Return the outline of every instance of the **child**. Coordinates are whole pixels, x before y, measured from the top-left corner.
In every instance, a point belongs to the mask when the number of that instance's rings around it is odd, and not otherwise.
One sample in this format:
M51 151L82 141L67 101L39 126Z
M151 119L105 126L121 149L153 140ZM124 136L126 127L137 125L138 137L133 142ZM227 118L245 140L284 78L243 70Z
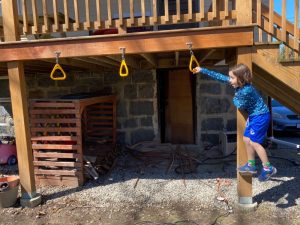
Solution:
M229 84L235 88L235 94L233 100L234 105L239 109L247 112L248 114L243 140L245 144L247 153L248 161L246 164L238 168L238 171L243 174L247 173L253 174L257 173L255 162L255 152L257 153L262 162L263 166L261 173L258 177L259 181L266 181L277 172L276 168L271 165L265 150L261 144L263 143L269 125L270 117L270 113L268 108L255 88L251 85L252 75L248 67L243 64L239 64L229 71L229 77L225 75L209 70L205 68L197 67L193 69L193 74L201 72L216 80Z

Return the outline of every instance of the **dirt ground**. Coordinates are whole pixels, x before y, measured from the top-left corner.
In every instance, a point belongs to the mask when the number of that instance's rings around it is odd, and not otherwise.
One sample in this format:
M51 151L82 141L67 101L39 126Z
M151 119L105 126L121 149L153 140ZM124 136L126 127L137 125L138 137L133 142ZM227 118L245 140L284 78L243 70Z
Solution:
M15 206L8 208L0 209L0 225L13 225L18 224L27 225L82 225L86 224L101 225L253 225L300 225L299 196L296 185L299 180L295 179L281 183L273 187L272 191L266 190L267 197L261 193L254 199L259 203L256 211L242 211L236 206L234 202L231 202L232 210L224 207L219 207L218 204L209 205L203 204L198 204L192 199L188 202L181 201L170 199L167 204L153 204L153 205L137 203L136 199L128 204L123 202L118 203L115 199L110 203L100 204L97 206L96 202L102 203L102 200L94 199L95 190L92 188L97 188L97 184L93 184L75 191L75 195L55 196L51 193L46 194L42 193L42 204L34 208L22 208L18 200ZM92 190L92 197L88 200L82 200L80 193L87 189ZM283 199L277 199L279 191L286 190L292 186L290 196L283 196ZM137 189L134 189L134 178L129 187L137 192L143 183L139 183ZM102 189L95 189L101 192L105 186L111 191L110 186L104 185ZM7 170L3 171L7 174L13 173L14 171ZM188 189L182 195L189 196ZM286 155L286 151L282 151L282 155ZM236 193L235 185L232 192ZM281 203L286 206L280 208ZM159 186L157 186L157 191L160 191ZM126 195L126 193L121 192L121 195ZM126 161L128 169L129 167L128 162ZM299 168L297 165L292 168ZM281 156L278 152L276 156ZM295 159L295 154L291 158ZM288 200L288 204L284 203ZM278 179L283 175L281 174Z
M275 225L279 224L300 225L300 215L295 214L291 215L277 213L270 213L268 209L263 206L258 208L255 212L243 212L236 210L232 213L218 209L204 209L193 210L187 205L183 205L179 203L173 206L169 207L158 206L149 208L141 206L134 206L130 205L121 208L116 205L108 208L101 208L78 205L75 201L61 204L42 205L33 209L23 208L19 207L1 210L0 220L0 224L39 224L52 225L56 224L63 225L81 225L85 224L106 225L141 225L145 224L150 225L210 225L217 224L228 225L234 224L241 225L239 224L248 225L252 224L261 225Z

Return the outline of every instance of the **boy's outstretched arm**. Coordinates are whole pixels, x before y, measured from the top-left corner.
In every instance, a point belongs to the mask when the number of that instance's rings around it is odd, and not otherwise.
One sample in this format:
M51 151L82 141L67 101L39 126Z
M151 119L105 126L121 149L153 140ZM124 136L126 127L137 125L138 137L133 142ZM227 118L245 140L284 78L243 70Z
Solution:
M202 67L196 67L193 69L193 73L195 74L197 73L201 73L205 74L214 79L222 82L228 84L230 84L230 80L229 76L227 76L223 74L213 71L207 69Z

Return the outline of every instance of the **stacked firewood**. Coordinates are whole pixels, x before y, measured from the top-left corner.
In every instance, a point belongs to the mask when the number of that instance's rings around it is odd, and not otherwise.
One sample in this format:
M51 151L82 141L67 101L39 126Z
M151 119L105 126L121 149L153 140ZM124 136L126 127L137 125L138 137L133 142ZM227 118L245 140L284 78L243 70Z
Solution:
M110 172L113 168L116 162L116 160L118 155L118 151L116 146L114 145L107 145L94 143L88 145L84 154L85 167L88 177L92 177L94 179L98 179L100 175L104 175Z

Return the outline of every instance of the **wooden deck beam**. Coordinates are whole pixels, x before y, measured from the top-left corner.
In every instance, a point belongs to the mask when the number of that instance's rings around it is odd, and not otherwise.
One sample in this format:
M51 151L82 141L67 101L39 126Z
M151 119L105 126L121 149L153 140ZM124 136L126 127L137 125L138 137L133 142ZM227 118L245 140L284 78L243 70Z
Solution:
M14 42L0 44L0 62L4 62L20 60L38 60L55 58L55 51L61 51L60 58L79 57L98 56L120 54L120 47L126 47L126 54L138 54L175 51L187 51L186 42L193 42L193 49L226 48L230 47L249 46L253 45L253 26L239 26L237 27L203 28L179 30L151 32L119 35L94 36L75 38L71 38Z

